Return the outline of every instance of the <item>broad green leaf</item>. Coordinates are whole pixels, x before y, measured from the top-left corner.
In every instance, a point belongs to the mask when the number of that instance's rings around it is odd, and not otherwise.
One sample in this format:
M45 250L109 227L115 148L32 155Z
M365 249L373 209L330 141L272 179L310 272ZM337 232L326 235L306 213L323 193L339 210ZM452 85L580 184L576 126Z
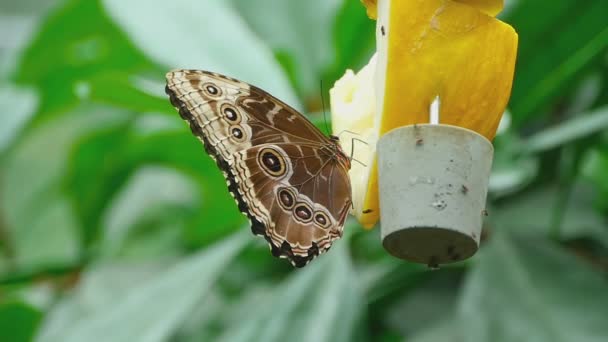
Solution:
M608 148L597 148L589 152L583 162L582 169L583 176L587 178L593 182L597 187L603 191L608 193L608 178L606 172L608 169Z
M506 132L495 138L494 143L495 149L494 160L492 166L492 171L490 176L488 190L491 198L496 198L501 197L515 193L523 189L531 183L537 176L539 167L538 158L534 156L523 154L524 144L521 139L511 132Z
M3 122L0 126L0 153L4 151L19 135L23 128L31 118L37 106L37 96L32 90L19 88L6 84L0 86L0 112L3 113Z
M140 227L146 230L140 233L139 239L145 239L146 244L149 248L156 244L150 238L158 240L156 243L165 247L164 253L169 253L169 245L176 245L175 238L170 238L171 235L178 237L180 232L170 222L180 218L178 207L193 209L199 207L197 189L197 185L182 174L166 168L149 166L138 170L121 190L112 202L105 214L102 225L105 230L100 248L102 253L111 256L124 248L130 235L134 235L133 228L136 228L137 222L147 222L147 227ZM166 212L168 222L161 224L168 229L163 229L167 234L155 234L149 229L151 225L150 218L159 218L157 214ZM163 252L160 246L154 250Z
M49 122L28 133L22 142L7 156L0 184L3 190L0 194L1 209L10 233L10 237L15 250L15 264L19 267L26 268L39 267L43 265L60 265L66 263L73 263L78 256L79 250L80 223L77 219L68 197L62 190L62 182L67 170L70 154L75 144L83 137L96 131L122 125L130 117L126 113L103 107L86 106L76 109L74 113ZM78 115L85 111L88 115Z
M590 135L605 131L608 127L608 106L604 106L587 113L581 114L556 126L547 128L537 133L526 140L524 144L526 152L537 153L543 152L553 148L574 142L575 140L590 136Z
M608 48L608 23L605 15L608 11L608 1L591 1L563 0L561 1L518 1L503 19L516 28L520 38L518 62L510 105L514 118L514 122L518 126L536 116L549 105L555 102L589 66L601 60Z
M288 340L305 341L351 341L356 340L357 325L363 314L363 301L356 281L356 277L347 253L345 241L341 239L330 251L301 270L296 272L276 288L263 296L259 296L256 304L245 301L238 311L236 309L231 324L219 341L284 341ZM251 307L260 308L252 312Z
M120 125L99 130L90 133L77 140L71 147L70 156L67 167L63 175L62 189L72 200L72 205L82 226L82 239L85 245L89 246L95 242L101 233L100 217L109 205L109 200L114 197L134 170L122 163L125 149L129 144L129 132L133 119L125 121ZM131 113L126 113L125 116L132 117Z
M379 311L384 315L383 319L386 329L398 333L403 336L410 336L414 333L433 327L436 323L451 317L457 303L459 293L458 288L462 275L448 267L437 271L425 270L424 281L419 283L423 286L413 286L407 283L400 284L404 288L409 285L411 289L399 292L389 301L382 302L383 306Z
M85 272L79 277L78 282L64 292L62 297L57 300L47 313L37 339L43 341L51 339L50 337L64 335L76 322L93 313L103 311L115 305L116 298L134 289L147 283L156 276L166 271L177 262L175 258L152 259L142 262L100 262L90 265Z
M592 70L591 72L585 73L578 85L567 97L568 106L563 109L563 115L568 117L588 112L595 106L608 103L608 101L601 101L604 83L601 68Z
M406 341L419 342L443 341L447 342L526 341L536 342L571 341L599 342L604 340L608 332L603 319L608 298L608 282L588 265L558 246L537 236L500 232L492 235L492 239L484 248L476 259L478 264L471 272L466 280L458 308L455 312L450 311L450 316L437 322L431 327L420 331Z
M36 20L33 16L17 16L11 13L7 13L2 9L4 2L0 4L0 78L4 81L8 79L18 61L19 52L27 42L30 37L35 26Z
M152 112L177 114L171 105L167 96L164 92L165 83L160 81L161 74L146 77L142 75L123 72L103 72L92 77L90 82L82 82L88 89L88 96L95 101L139 112Z
M603 217L595 208L593 201L596 190L581 182L576 182L564 208L560 206L560 193L556 186L540 187L514 196L511 201L499 202L489 211L490 225L501 230L506 230L526 234L543 235L547 236L556 235L562 239L573 239L586 237L594 239L608 247L608 233Z
M466 333L462 327L467 325L465 322L461 322L456 318L450 316L450 317L438 320L434 320L434 323L431 327L424 329L416 333L410 338L406 339L407 342L435 342L439 341L446 342L459 342L468 341Z
M188 243L196 246L212 242L231 233L244 221L226 187L224 179L214 162L206 154L199 140L194 137L178 115L168 116L150 113L142 115L120 127L104 130L79 141L73 150L69 171L65 177L66 189L73 199L79 218L84 223L86 244L94 243L103 233L102 217L106 215L112 201L133 174L146 165L156 165L176 170L186 177L191 179L192 192L197 198L188 207L188 213L182 212L173 216L181 222L179 233ZM147 211L154 209L144 205L140 210ZM166 218L171 218L171 214L167 212ZM154 226L162 223L158 220ZM162 219L158 216L153 216L157 219ZM139 214L133 212L134 217Z
M250 237L245 234L239 233L220 243L182 260L165 271L150 276L144 281L135 281L127 286L123 285L124 289L105 298L90 298L99 301L88 311L85 301L78 306L63 308L63 312L57 312L59 321L52 325L45 325L38 336L37 341L93 341L101 338L112 342L131 341L151 342L167 340L194 308L203 304L202 300L214 285L223 270L243 247ZM78 295L82 301L87 299L86 288ZM100 293L99 289L90 293L94 297ZM110 280L105 277L96 280L106 282ZM50 312L49 322L53 320L54 312ZM95 273L94 267L90 272Z
M491 176L489 181L488 190L491 196L496 197L502 197L516 192L521 190L531 183L536 176L538 171L538 163L534 158L525 157L513 159L506 162L500 162L501 159L497 159L497 162L493 163Z
M19 61L20 55L24 47L28 44L36 30L41 20L49 11L53 7L63 0L49 0L42 3L36 0L25 0L23 1L0 1L0 79L4 79L10 77Z
M514 236L497 231L477 259L478 265L466 279L460 304L459 315L461 324L457 329L466 341L493 341L568 342L572 341L597 342L604 341L608 333L605 313L608 306L608 281L589 265L553 243L530 234ZM448 340L457 341L453 338Z
M64 0L51 0L41 3L36 0L23 0L18 2L10 1L4 1L0 2L0 10L6 14L10 14L15 16L20 15L38 15L43 14L54 6L56 6Z
M31 282L20 284L6 284L0 285L0 341L32 341L46 310L51 306L55 298L56 290L47 284L40 282L36 283Z
M334 19L343 0L278 1L274 0L260 0L256 1L242 0L232 0L241 15L256 33L260 37L274 50L287 54L295 67L294 80L306 96L319 94L319 81L322 74L335 59L335 53L332 46ZM332 84L327 84L326 92Z
M357 224L349 224L347 220L346 232L352 232L352 238L350 238L351 258L358 261L357 272L357 281L370 306L380 305L385 311L387 302L393 303L395 297L407 293L429 278L430 274L426 265L411 263L394 257L386 252L381 243L380 226L370 231ZM353 217L350 222L355 222Z
M6 256L7 255L0 255L0 275L2 275L8 273L11 268L10 262ZM9 241L2 241L2 243L0 246L0 250L4 253L6 253L5 248L6 250L6 248L5 244Z
M299 104L279 64L274 60L271 50L257 37L251 31L228 2L224 0L196 1L179 0L173 1L150 1L136 0L132 1L110 0L103 0L104 7L115 22L126 32L137 47L152 59L169 69L178 68L209 70L222 73L255 84L298 108ZM159 23L163 23L161 30L153 30Z
M218 287L208 293L204 300L204 305L200 305L194 309L182 323L178 331L172 337L172 341L188 342L213 341L217 336L218 318L224 315L229 309L230 304L226 297L222 294L222 290ZM247 284L250 286L246 294L258 294L253 287L257 286L256 281L254 280Z
M7 302L0 303L0 340L4 342L26 342L31 341L42 317L42 313L38 310L27 303L16 301L9 301Z
M308 109L316 110L321 108L319 94L328 90L339 77L349 68L357 70L368 62L375 49L375 22L367 17L364 6L358 0L304 1L306 2L267 0L254 2L245 0L232 0L239 12L258 35L272 47L277 58L282 64L295 88L307 101ZM272 8L273 20L267 20L268 8ZM324 82L321 90L320 81Z
M598 205L604 210L608 209L608 178L607 174L608 166L608 147L604 147L602 148L596 148L589 151L583 159L581 169L582 176L594 185L598 192Z
M239 211L227 189L224 177L213 161L205 152L199 140L192 135L186 125L176 116L175 120L180 121L180 130L166 130L153 133L137 135L125 151L125 158L131 165L155 164L174 168L184 173L192 179L196 181L200 189L201 205L186 231L187 242L196 246L212 242L231 233L246 221Z
M39 89L41 100L40 113L44 116L54 114L56 110L61 110L79 101L87 92L87 81L96 75L118 71L125 73L138 73L143 71L158 70L135 47L105 14L99 0L84 1L78 0L68 0L59 7L40 25L39 30L21 58L16 77L19 82L34 85ZM82 93L83 84L85 92Z
M341 8L336 15L333 33L335 60L328 70L324 80L333 83L328 83L327 88L331 88L334 82L341 77L348 68L357 71L368 63L376 48L375 33L376 25L376 21L371 19L367 16L365 7L363 7L360 0L344 0Z

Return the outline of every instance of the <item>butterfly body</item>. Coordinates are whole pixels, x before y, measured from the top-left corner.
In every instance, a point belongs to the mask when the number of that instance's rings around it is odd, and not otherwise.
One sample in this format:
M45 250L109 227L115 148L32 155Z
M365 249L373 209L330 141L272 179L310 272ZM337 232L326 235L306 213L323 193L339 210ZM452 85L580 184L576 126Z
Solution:
M192 131L203 143L208 154L214 159L226 178L229 190L235 199L239 208L251 221L253 234L264 236L271 248L273 255L289 259L294 266L301 267L330 248L333 242L342 236L344 222L351 206L351 190L348 175L350 160L344 153L335 137L326 137L300 113L259 88L220 74L196 70L175 70L167 74L166 92L183 119L188 122Z

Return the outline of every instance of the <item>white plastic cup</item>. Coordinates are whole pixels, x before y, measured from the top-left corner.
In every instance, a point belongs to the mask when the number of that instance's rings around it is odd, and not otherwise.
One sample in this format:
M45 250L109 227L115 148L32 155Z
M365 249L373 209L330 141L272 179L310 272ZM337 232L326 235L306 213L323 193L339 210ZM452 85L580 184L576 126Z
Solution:
M486 214L485 207L489 177L493 156L493 146L485 137L473 131L455 126L439 124L421 124L396 128L379 138L377 148L378 158L381 234L384 248L391 254L399 258L436 267L440 264L452 263L469 258L478 251L483 218Z

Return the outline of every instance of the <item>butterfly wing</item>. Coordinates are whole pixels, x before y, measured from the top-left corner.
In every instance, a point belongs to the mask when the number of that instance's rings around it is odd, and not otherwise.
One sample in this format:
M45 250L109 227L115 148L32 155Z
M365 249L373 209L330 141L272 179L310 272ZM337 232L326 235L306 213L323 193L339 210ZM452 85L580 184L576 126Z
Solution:
M203 142L208 153L214 158L226 177L229 188L239 206L240 210L250 218L253 232L266 238L274 255L287 258L296 266L304 266L315 257L329 249L333 241L341 236L345 219L351 204L351 189L347 171L349 166L338 145L327 138L303 116L289 106L260 89L243 82L219 74L194 70L177 70L167 74L167 93L183 119L188 122L194 134Z

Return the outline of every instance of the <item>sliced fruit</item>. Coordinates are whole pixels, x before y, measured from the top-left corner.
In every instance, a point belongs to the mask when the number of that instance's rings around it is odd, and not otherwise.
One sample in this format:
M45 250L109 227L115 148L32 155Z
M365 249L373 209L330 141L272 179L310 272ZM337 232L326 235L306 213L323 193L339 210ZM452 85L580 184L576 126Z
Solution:
M439 123L459 126L474 130L492 141L510 96L517 50L517 35L512 27L492 17L502 9L503 1L461 0L363 0L371 17L377 17L377 55L358 75L348 72L332 90L332 117L335 132L340 135L345 150L350 150L353 136L339 132L350 131L359 134L359 138L370 144L365 148L355 140L355 158L368 166L364 167L355 162L350 174L353 185L354 214L365 227L372 227L379 217L375 145L378 138L393 128L419 123L429 123L429 107L435 99L439 98ZM374 98L376 103L370 110L370 103ZM375 72L370 71L375 63Z

